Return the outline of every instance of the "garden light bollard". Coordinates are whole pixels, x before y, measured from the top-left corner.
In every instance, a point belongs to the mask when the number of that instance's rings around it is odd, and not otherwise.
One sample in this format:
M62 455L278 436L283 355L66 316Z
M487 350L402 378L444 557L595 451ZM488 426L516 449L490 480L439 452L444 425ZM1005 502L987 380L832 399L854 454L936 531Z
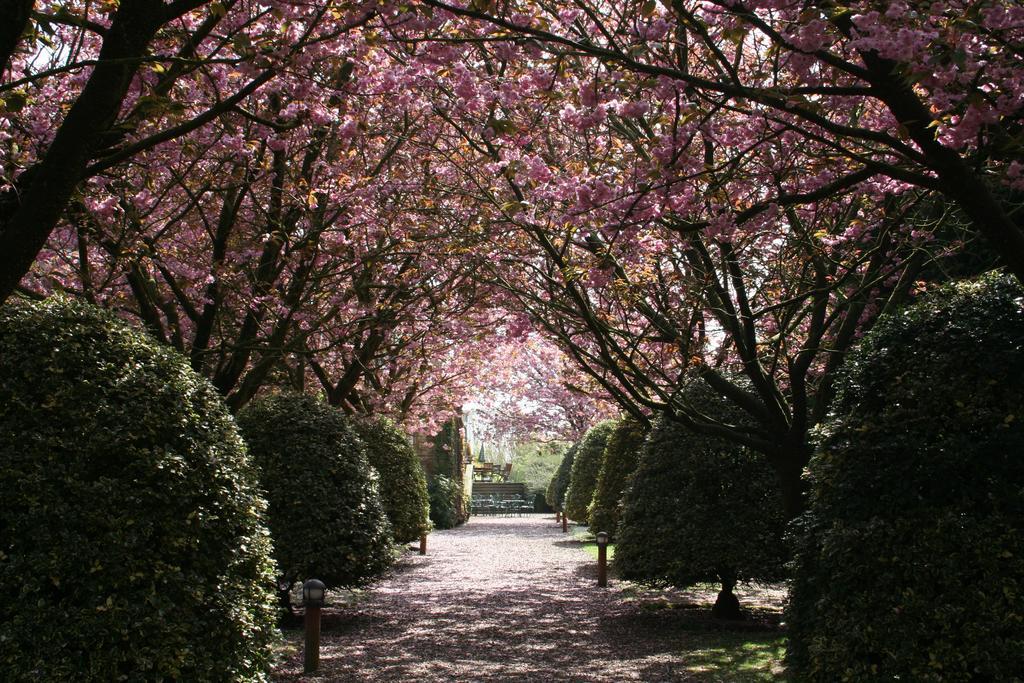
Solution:
M303 585L303 603L305 607L305 636L304 673L316 672L319 667L320 628L321 608L324 604L325 584L317 579L309 579Z
M598 587L607 587L607 546L609 538L607 532L600 532L596 534L598 550Z
M567 533L568 529L568 522L567 517L568 516L563 513L561 519L562 527L562 531Z
M427 552L427 534L425 533L421 535L420 539L419 552L420 555L425 555Z

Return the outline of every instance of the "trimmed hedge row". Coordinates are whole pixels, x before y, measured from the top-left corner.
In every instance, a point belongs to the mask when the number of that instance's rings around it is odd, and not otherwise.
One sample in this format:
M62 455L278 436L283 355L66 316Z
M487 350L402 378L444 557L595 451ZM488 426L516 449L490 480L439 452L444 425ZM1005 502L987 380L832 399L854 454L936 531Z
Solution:
M622 499L627 487L628 481L638 465L640 452L646 436L646 431L643 425L634 419L626 418L617 422L608 440L602 459L590 512L590 529L592 533L607 532L612 540L616 538L622 509Z
M426 478L418 457L404 432L394 423L387 419L358 421L355 425L360 438L366 446L366 453L371 466L379 473L380 491L384 507L392 526L394 540L399 543L406 543L417 539L430 530L429 505Z
M549 484L545 494L545 500L556 511L564 510L565 497L570 481L572 467L577 453L579 444L572 445L565 453L554 476Z
M185 359L107 313L87 305L57 298L41 303L5 305L0 311L0 588L0 663L6 681L223 680L265 680L276 634L270 537L262 521L265 505L236 427L212 385L192 371Z
M1012 278L992 276L940 290L904 312L879 321L848 360L832 423L823 431L821 447L811 464L812 490L809 509L797 526L795 574L788 616L790 627L787 663L795 681L880 680L946 681L1018 680L1024 668L1024 289Z
M275 542L275 555L280 571L279 584L284 587L315 576L331 588L361 586L383 573L393 563L392 530L381 501L377 475L366 458L364 445L344 413L313 397L299 394L276 394L250 403L237 418L259 472L261 483L267 495L269 527Z
M589 517L589 509L593 496L606 445L616 423L611 420L605 420L592 427L580 441L572 465L569 483L565 496L564 511L570 519L587 524Z
M464 487L463 453L464 445L457 419L448 419L434 439L433 451L435 466L435 476L431 481L433 487L429 495L431 520L438 526L438 520L447 525L437 528L451 528L467 521L470 514L470 503ZM446 481L438 480L442 476ZM449 519L455 520L449 523Z
M453 528L465 520L461 518L459 501L465 497L462 485L451 478L444 475L435 475L430 481L428 488L430 519L434 526L439 529L448 529Z
M713 614L723 618L740 618L739 604L732 590L740 580L780 581L786 559L782 538L785 524L781 499L773 471L762 456L718 439L697 434L668 417L658 420L643 446L640 461L626 494L614 561L624 578L657 585L670 585L686 588L702 582L717 582L722 586ZM724 404L718 408L721 413L729 409Z

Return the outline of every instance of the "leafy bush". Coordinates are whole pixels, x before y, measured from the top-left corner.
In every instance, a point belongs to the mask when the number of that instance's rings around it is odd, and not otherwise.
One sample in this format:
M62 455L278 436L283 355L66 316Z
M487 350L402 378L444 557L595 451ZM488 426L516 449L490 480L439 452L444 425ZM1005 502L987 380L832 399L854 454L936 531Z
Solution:
M554 476L549 484L545 494L545 500L551 507L557 511L563 510L565 501L565 496L569 485L573 463L578 449L578 443L572 445L564 454L556 472Z
M459 514L460 500L465 497L464 489L460 484L449 477L442 475L435 475L430 481L428 488L430 512L430 519L435 527L441 529L448 529L453 528L464 521ZM468 502L461 501L463 506L468 506Z
M310 578L319 578L330 588L361 586L383 573L393 561L392 531L381 500L377 478L366 457L364 446L348 419L338 410L313 397L299 394L277 394L251 402L237 418L268 498L268 522L274 541L282 588Z
M465 492L465 475L463 462L465 446L462 439L460 418L453 418L446 421L440 432L434 438L435 473L450 480L458 487L458 493L451 493L445 505L451 504L454 508L455 520L454 524L442 528L451 528L468 520L470 511L469 499ZM442 487L447 490L451 488L447 483ZM447 513L438 512L442 517Z
M607 532L613 540L617 532L622 508L622 498L627 486L628 479L636 469L646 433L644 426L635 419L626 418L617 422L608 440L602 459L590 512L590 528L592 533Z
M81 303L55 299L37 304L9 304L0 311L0 587L0 666L5 681L222 680L265 680L274 638L273 569L269 535L262 521L264 506L242 441L218 394L180 356L106 313Z
M562 442L530 442L517 446L513 454L510 481L524 483L529 490L545 489L557 471L558 467L569 444Z
M834 417L811 464L812 488L808 512L801 518L789 619L791 627L787 661L797 681L886 680L938 681L1015 680L1024 670L1024 385L1024 290L1012 279L992 276L940 290L901 313L879 321L848 360Z
M370 463L379 475L381 496L386 513L391 523L395 542L404 543L417 539L429 530L429 504L425 474L417 456L404 432L388 419L373 420L356 423L357 432L366 446L366 453Z
M728 442L697 434L667 417L658 420L643 446L640 461L627 490L614 560L623 578L649 583L688 587L701 582L718 582L722 587L713 614L725 618L739 618L739 604L732 591L738 580L781 580L785 558L781 536L785 525L782 500L774 473L762 457ZM719 414L729 408L718 406Z
M590 429L580 441L572 466L569 485L565 495L564 511L570 519L586 523L588 519L588 511L592 500L605 447L615 425L615 421L607 420L599 423Z

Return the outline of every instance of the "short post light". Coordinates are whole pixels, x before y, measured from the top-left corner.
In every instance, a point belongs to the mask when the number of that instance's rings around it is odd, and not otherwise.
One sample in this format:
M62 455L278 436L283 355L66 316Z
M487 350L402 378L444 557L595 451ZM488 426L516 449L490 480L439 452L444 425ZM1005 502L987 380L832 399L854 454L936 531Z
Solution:
M609 539L609 535L605 532L600 532L596 534L596 538L598 549L598 587L607 587L607 547Z
M423 532L420 537L419 554L422 555L426 555L427 551L427 533Z
M568 532L568 520L567 516L563 510L561 520L563 533Z
M319 658L321 609L324 604L326 586L322 581L315 579L308 579L303 585L302 591L305 610L305 638L304 669L305 673L311 673L317 671L319 667Z
M556 523L560 523L561 519L561 512L560 510L556 510Z

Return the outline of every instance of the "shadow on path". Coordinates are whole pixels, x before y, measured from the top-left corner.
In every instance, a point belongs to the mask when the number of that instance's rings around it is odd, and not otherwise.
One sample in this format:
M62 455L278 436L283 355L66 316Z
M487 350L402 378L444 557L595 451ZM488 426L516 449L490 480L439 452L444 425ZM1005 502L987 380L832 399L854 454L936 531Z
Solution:
M759 644L776 648L779 640L777 607L764 607L738 633L708 618L707 603L695 608L704 595L648 593L617 582L607 589L596 588L594 560L575 542L567 541L550 516L537 515L518 518L474 518L462 528L431 534L428 556L405 555L396 570L351 605L324 609L320 674L302 677L300 652L277 671L276 680L387 681L724 681L715 672L725 667L744 666L736 657L760 657ZM717 648L722 638L714 632L723 629L738 642L739 647ZM301 633L291 632L290 639L301 640Z

